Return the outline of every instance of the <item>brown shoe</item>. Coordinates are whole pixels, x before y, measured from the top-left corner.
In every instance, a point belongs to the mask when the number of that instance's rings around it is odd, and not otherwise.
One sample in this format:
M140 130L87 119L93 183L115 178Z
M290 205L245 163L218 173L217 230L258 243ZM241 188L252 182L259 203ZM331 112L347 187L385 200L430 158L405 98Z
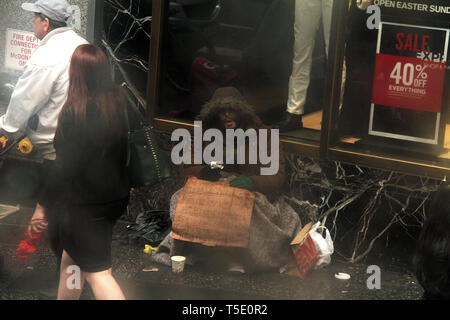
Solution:
M303 127L302 119L302 115L298 115L286 112L286 114L283 120L275 125L275 128L278 128L280 132L287 132L295 130L300 129Z

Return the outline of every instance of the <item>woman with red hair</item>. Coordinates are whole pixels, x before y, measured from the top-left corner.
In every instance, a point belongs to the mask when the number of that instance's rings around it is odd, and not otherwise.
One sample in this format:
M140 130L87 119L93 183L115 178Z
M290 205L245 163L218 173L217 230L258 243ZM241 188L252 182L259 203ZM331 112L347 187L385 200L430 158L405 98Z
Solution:
M59 116L54 142L56 157L47 182L45 203L50 210L57 210L59 233L63 250L60 272L60 280L57 299L79 299L85 280L90 284L96 299L125 299L122 291L112 275L111 268L111 246L113 226L127 207L129 196L129 186L125 167L127 146L127 134L123 117L126 104L120 89L113 84L110 73L110 67L106 56L101 49L93 45L87 44L78 46L73 54L70 64L68 98Z

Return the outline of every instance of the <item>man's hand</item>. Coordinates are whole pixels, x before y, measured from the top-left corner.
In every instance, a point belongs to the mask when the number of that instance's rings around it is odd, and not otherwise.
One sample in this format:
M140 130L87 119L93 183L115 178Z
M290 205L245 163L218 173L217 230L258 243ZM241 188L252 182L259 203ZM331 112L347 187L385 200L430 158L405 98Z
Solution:
M31 221L28 228L28 232L31 233L39 233L47 229L48 224L45 217L45 208L38 203L33 214Z
M234 187L248 190L249 191L253 191L254 187L254 183L252 179L248 177L244 176L238 176L230 181L229 184L232 187Z

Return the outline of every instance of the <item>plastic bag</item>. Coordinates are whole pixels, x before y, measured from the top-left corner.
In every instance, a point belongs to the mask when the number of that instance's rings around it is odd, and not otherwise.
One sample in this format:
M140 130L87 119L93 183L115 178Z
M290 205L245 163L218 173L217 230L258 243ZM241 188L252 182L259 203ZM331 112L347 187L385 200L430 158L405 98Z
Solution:
M16 252L17 259L23 262L25 262L31 254L35 252L40 241L43 236L43 231L39 232L35 232L31 231L27 228L24 234L25 239L20 242ZM31 222L32 223L36 221L42 221L40 222L46 225L49 223L44 219L32 219Z
M331 256L334 251L334 246L330 234L328 230L325 226L320 226L320 222L318 222L312 226L309 234L314 243L316 249L319 256L319 260L315 263L314 269L318 269L323 267L327 265L331 262ZM323 229L325 230L325 239L318 230Z
M126 230L121 236L128 240L130 242L138 242L142 245L148 244L154 246L159 244L171 230L171 221L169 211L161 210L148 210L138 214L135 223L128 225Z

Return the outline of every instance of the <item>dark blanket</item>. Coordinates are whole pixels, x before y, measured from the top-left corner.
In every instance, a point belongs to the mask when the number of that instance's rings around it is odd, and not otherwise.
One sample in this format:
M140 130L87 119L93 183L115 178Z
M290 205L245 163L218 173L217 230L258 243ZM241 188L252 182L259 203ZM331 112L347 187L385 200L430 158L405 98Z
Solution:
M289 247L290 242L301 229L301 222L299 216L285 200L283 197L278 198L274 203L270 203L262 193L255 192L255 198L250 227L249 246L242 251L247 262L246 267L246 271L262 271L278 269L286 265ZM198 251L186 249L186 245L172 238L171 231L160 244L156 253L152 256L152 260L169 266L171 265L170 256L181 254L187 257L186 263L189 264L199 260L196 256ZM171 198L170 209L170 215L173 220L180 191L179 189ZM214 250L218 251L219 247L208 247L207 250ZM228 252L235 248L227 248Z

